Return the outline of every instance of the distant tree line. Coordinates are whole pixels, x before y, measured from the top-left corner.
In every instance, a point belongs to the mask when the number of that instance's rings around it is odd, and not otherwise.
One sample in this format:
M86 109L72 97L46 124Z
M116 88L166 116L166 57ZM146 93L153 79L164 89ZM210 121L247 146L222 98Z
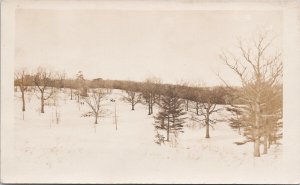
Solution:
M62 77L53 75L53 76L45 78L47 81L47 86L52 87L59 88L57 89L65 88L76 90L80 87L90 89L96 88L115 89L123 90L127 92L135 92L142 93L142 95L146 100L149 105L150 109L149 113L152 114L153 111L151 109L154 103L158 100L160 96L165 94L165 87L176 87L178 94L179 98L196 102L199 101L205 101L205 98L198 96L200 94L211 94L214 103L219 104L230 104L238 101L242 104L242 101L236 99L232 99L231 96L223 86L209 87L196 87L179 85L167 84L163 84L158 82L154 82L148 79L144 82L140 82L120 80L105 80L100 78L91 80L85 79L80 74L79 78L72 79L70 78L63 79ZM28 87L32 86L32 87L36 86L37 74L40 75L40 73L34 74L34 75L23 72L21 76L15 79L14 83L15 87L19 87L24 90ZM236 92L237 94L240 88L236 88Z
M215 108L217 104L225 104L232 103L231 94L227 93L226 88L220 86L212 87L190 86L186 84L163 84L158 78L149 78L142 82L115 80L106 80L99 78L91 80L85 79L81 70L72 78L66 78L65 73L50 72L42 68L38 68L34 74L27 73L24 70L16 74L15 83L15 87L19 87L22 93L22 97L24 97L24 93L27 87L33 87L29 89L37 90L37 94L41 101L41 113L44 113L44 105L46 100L52 97L57 89L64 89L70 92L70 100L76 99L78 103L85 102L89 105L92 111L91 115L95 116L95 124L99 123L97 119L101 112L100 107L103 96L108 93L100 89L104 89L108 90L115 89L123 90L127 93L122 99L131 104L131 110L135 110L135 104L140 103L146 105L148 110L148 115L152 115L154 105L157 105L158 111L154 116L155 120L155 128L159 130L167 130L167 136L166 141L169 141L170 132L176 135L183 130L182 129L185 118L186 111L193 111L197 116L194 120L206 126L206 138L209 138L209 129L215 121L210 118L211 113L218 111ZM25 102L24 100L22 110L25 110ZM203 120L199 119L202 115L206 118ZM90 102L96 102L94 105Z

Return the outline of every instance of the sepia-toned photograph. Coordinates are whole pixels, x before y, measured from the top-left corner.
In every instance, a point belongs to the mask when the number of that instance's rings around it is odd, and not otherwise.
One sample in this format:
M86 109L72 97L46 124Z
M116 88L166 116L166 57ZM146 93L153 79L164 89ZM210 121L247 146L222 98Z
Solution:
M294 75L299 75L300 1L271 1L267 2L245 1L168 1L48 1L34 0L22 1L15 0L1 2L1 183L296 183L300 183L299 136L299 115L300 91Z

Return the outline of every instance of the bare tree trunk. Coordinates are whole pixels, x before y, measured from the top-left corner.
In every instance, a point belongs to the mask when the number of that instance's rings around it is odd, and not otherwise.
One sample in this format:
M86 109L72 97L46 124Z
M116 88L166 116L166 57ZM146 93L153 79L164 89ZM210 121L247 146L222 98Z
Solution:
M254 142L254 157L260 157L260 135L259 131L260 121L260 114L259 116L260 112L259 101L259 97L258 95L256 99L255 110L255 120L254 137L255 141Z
M170 119L168 115L167 129L167 140L169 143L169 139L170 125Z
M95 114L95 124L98 124L98 114Z
M258 136L255 137L254 146L254 157L260 157L260 137Z
M148 115L151 115L151 102L149 100L148 105Z
M206 122L206 134L205 138L210 138L209 133L209 120L207 117Z
M21 90L22 94L22 110L24 113L25 109L25 101L24 90Z
M196 102L196 114L199 115L199 104L200 103Z
M267 154L268 147L268 143L269 137L268 139L270 131L270 126L268 120L269 119L263 119L265 120L264 124L264 128L262 129L264 129L263 144L264 148L263 150L263 154Z
M153 105L154 105L156 100L154 100L156 99L152 97L151 110L151 114L153 114Z
M134 110L134 102L132 102L132 109L130 110Z
M277 144L277 140L275 136L274 137L272 141L273 142L275 143L273 144Z
M268 138L268 147L269 149L272 143L272 135L269 135Z
M186 111L190 110L189 109L189 100L186 100Z
M73 99L73 95L72 88L70 88L71 90L71 101Z
M150 102L149 100L150 104L150 114L153 114L153 102L154 104L153 99L153 95L151 93L150 98Z
M60 116L58 111L56 106L56 114L55 112L56 116L56 124L59 124L59 116Z
M44 113L44 92L42 92L41 95L41 113Z
M263 154L267 154L268 144L268 140L267 135L264 135L264 136L263 140L264 138L263 142L264 146Z

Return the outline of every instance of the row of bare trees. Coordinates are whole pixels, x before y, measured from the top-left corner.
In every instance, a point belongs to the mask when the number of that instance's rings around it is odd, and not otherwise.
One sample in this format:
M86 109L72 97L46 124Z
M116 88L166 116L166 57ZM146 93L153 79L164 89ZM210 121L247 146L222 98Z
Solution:
M36 94L39 98L41 102L40 107L41 113L45 113L44 109L45 101L54 96L54 89L52 88L54 84L53 75L52 73L43 68L38 68L36 72L32 75L24 69L18 70L15 74L15 86L19 88L21 93L22 103L22 111L24 112L26 108L25 93L29 88L30 87L37 87L38 90Z
M205 127L206 127L206 138L209 138L209 127L213 127L213 125L217 120L211 117L212 114L219 111L215 105L224 103L225 89L221 87L207 88L199 86L189 86L185 83L176 85L162 84L160 80L156 78L148 78L145 82L140 84L134 83L129 83L126 87L126 94L123 99L123 100L131 104L131 110L134 110L135 104L140 103L146 105L148 110L148 115L153 114L153 109L154 105L157 105L159 111L154 115L155 121L155 128L158 130L166 130L167 134L166 138L161 134L157 134L156 138L162 142L166 141L170 142L170 132L177 136L182 131L184 121L187 117L183 116L188 112L193 112L192 120ZM188 102L195 105L195 111L188 107Z
M73 80L67 80L65 72L53 72L42 67L38 67L32 74L25 69L21 69L15 72L15 88L19 87L21 93L22 105L22 111L25 112L26 108L26 100L25 102L26 91L33 89L36 95L40 100L40 112L45 114L45 102L50 99L54 97L56 92L56 89L60 89L68 87L71 85L71 100L73 97L73 90L76 89L75 93L77 96L78 103L80 96L86 96L87 89L85 85L85 80L81 71L80 70L76 76L76 82L76 86L70 83Z
M37 97L40 99L40 112L45 114L45 109L44 109L46 101L52 98L56 95L56 89L60 88L70 87L71 92L71 101L73 98L73 94L76 95L77 100L78 104L82 98L84 102L85 102L91 110L92 116L96 117L95 118L95 124L98 124L98 119L102 110L101 106L103 99L107 93L100 89L92 89L88 94L88 89L86 85L85 79L81 70L76 75L74 82L66 79L65 73L54 73L50 71L45 68L39 67L32 75L24 69L19 70L15 74L15 87L19 87L21 93L22 103L23 118L24 120L24 115L26 104L25 97L26 91L30 88L37 89L35 92ZM73 92L75 88L77 91ZM75 86L71 84L77 84Z
M126 90L127 95L123 99L131 104L131 109L134 110L135 105L138 103L143 103L147 105L149 115L153 114L153 108L154 104L157 104L160 110L160 114L158 119L162 120L162 111L165 111L162 106L163 102L167 101L170 97L178 101L178 107L174 109L180 108L184 104L187 92L193 93L193 98L189 97L190 101L195 101L197 105L196 112L199 115L200 106L197 104L203 103L204 99L206 104L201 106L210 111L205 112L201 111L201 115L207 115L207 132L206 136L209 137L209 114L214 113L215 103L209 103L216 94L214 94L205 100L202 92L195 88L193 91L187 87L178 85L173 86L160 83L160 80L156 78L152 78L146 80L141 87L135 83L128 83ZM37 88L38 96L41 103L41 113L44 113L45 101L54 96L55 88L63 88L69 85L68 84L62 75L53 78L53 74L45 69L39 67L34 75L27 75L24 70L20 73L16 73L16 78L15 85L20 87L22 94L24 111L25 109L25 105L24 92L28 86L33 85ZM97 124L101 111L101 103L106 94L102 89L92 88L89 94L84 77L80 70L76 76L75 82L80 86L75 93L77 97L77 102L82 97L90 108L92 114L95 118L95 124ZM177 125L174 122L177 118L173 111L172 116L173 125ZM176 126L172 126L167 128L169 136L170 127L178 127ZM71 92L71 100L73 88L70 88ZM85 91L82 91L83 87ZM208 90L203 92L209 92ZM171 91L175 91L172 94ZM179 112L183 112L183 108L182 110ZM169 140L169 137L166 139Z

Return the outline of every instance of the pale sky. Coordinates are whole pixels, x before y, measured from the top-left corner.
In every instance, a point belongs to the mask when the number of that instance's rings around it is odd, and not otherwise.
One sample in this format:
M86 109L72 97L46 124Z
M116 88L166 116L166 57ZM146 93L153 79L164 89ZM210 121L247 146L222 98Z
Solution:
M159 77L164 83L175 83L181 81L199 82L209 85L216 85L222 83L216 75L217 72L224 73L224 78L237 85L237 80L231 77L229 71L217 56L223 50L230 50L235 46L237 37L243 37L247 38L259 31L266 29L278 35L277 45L281 47L282 31L282 13L278 11L177 11L154 11L104 10L16 10L15 53L15 63L16 69L26 67L29 71L41 66L48 67L54 70L65 71L68 77L74 77L79 70L83 71L85 78L90 79L95 78L142 81L151 76Z

